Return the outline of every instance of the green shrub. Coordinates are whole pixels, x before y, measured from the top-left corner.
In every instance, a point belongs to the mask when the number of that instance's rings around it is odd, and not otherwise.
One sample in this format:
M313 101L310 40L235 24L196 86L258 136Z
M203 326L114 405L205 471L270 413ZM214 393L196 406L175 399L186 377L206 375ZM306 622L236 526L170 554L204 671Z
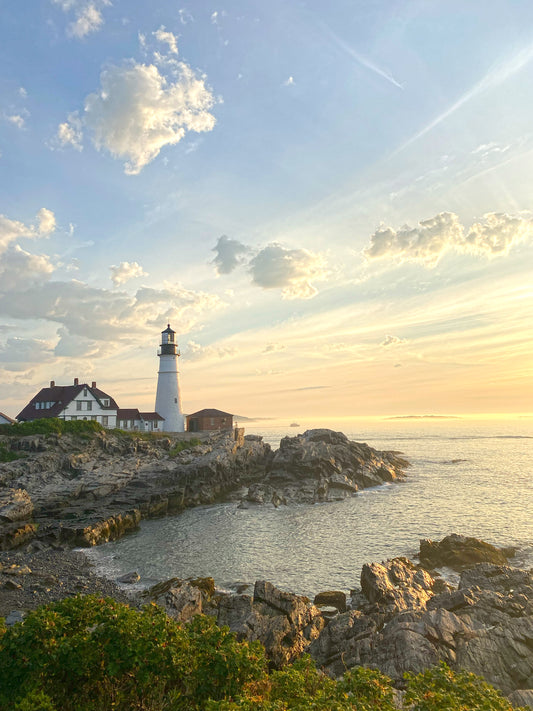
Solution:
M60 435L65 433L87 435L104 430L101 424L93 420L64 420L57 418L43 418L37 420L12 424L6 424L0 425L0 434L15 436L24 436L40 434L48 435L51 434L56 434Z
M517 711L501 693L481 678L469 672L454 672L442 661L438 666L416 675L406 674L405 678L409 682L405 698L405 704L410 711Z
M29 614L24 621L8 629L0 640L0 709L11 709L39 693L60 711L129 711L133 709L201 709L208 698L221 699L238 694L244 683L263 676L265 668L264 650L257 644L239 643L227 628L218 628L211 618L197 617L188 627L181 627L154 604L140 612L109 599L87 596L68 599L39 609Z
M192 438L189 440L181 440L176 443L169 451L169 456L174 457L184 450L193 448L201 444L201 440L197 438Z

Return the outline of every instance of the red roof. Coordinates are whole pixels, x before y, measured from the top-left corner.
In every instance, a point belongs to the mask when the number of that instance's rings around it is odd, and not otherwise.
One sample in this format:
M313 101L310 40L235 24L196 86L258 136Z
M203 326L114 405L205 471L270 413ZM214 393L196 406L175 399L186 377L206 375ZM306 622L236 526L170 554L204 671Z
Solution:
M204 409L187 416L190 418L197 417L228 417L232 418L233 414L228 413L212 408L207 408L209 409Z
M109 410L117 410L118 406L115 400L110 396L98 388L93 388L86 384L77 384L79 385L61 386L54 386L41 389L18 415L16 419L20 421L57 417L75 398L82 390L87 389L99 403L102 409ZM35 404L39 402L53 402L54 405L46 409L37 409ZM103 399L108 399L110 403L107 407L103 405Z

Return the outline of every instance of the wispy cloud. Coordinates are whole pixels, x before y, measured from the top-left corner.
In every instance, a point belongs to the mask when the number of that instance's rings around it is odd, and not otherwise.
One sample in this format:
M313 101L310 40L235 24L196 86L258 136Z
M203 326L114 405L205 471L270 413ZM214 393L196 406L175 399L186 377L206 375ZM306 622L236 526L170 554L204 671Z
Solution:
M533 40L531 43L506 60L492 67L483 78L467 91L457 100L438 116L398 148L393 154L394 155L400 152L436 127L467 103L479 95L502 84L508 79L518 72L533 59Z
M321 29L332 39L335 44L359 64L373 72L398 88L403 89L403 85L395 79L393 75L388 71L380 67L369 58L363 55L358 52L329 28L325 23L320 23Z

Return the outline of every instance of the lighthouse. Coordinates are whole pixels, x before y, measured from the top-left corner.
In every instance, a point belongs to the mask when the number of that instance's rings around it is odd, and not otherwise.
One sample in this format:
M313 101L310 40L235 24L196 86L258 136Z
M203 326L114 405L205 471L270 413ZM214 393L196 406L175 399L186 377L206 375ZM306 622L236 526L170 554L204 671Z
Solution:
M170 432L184 432L184 418L182 412L181 399L179 383L178 360L180 354L176 340L175 333L168 324L166 329L161 333L161 343L158 350L158 356L160 360L155 407L156 412L165 418L161 429Z

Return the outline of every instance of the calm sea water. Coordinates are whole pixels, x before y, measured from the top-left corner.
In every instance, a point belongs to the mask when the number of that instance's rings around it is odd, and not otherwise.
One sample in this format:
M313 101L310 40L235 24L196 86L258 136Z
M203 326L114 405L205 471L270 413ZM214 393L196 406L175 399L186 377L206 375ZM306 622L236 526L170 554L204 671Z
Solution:
M413 465L407 471L407 482L367 489L342 502L290 507L238 509L236 502L199 507L172 517L142 522L140 531L117 542L91 549L88 554L100 573L113 578L130 571L139 571L142 586L170 577L213 576L218 587L231 589L238 583L266 579L286 590L311 596L324 589L348 590L359 585L360 568L366 562L379 561L399 555L415 556L421 538L439 539L452 532L479 537L496 545L518 546L516 565L533 567L533 493L532 468L533 419L479 422L456 420L387 420L371 423L358 421L301 423L301 427L246 425L247 433L261 434L275 448L284 434L294 435L311 427L324 426L345 432L352 440L366 442L377 449L400 450Z

